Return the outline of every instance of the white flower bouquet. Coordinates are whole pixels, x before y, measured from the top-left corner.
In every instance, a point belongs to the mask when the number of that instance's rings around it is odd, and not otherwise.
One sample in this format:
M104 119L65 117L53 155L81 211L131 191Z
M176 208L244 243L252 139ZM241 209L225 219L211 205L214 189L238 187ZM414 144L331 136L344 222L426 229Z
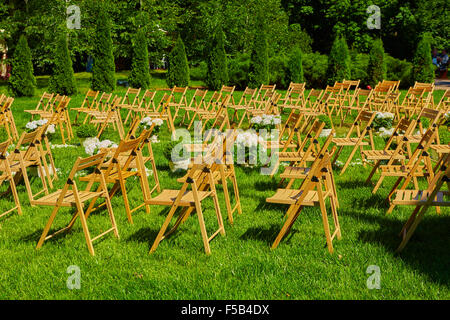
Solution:
M44 125L47 124L48 120L46 119L39 119L41 120L36 120L28 122L25 126L27 132L31 132ZM51 124L53 125L49 125L46 131L46 134L51 134L55 133L55 125Z
M373 122L373 126L375 130L379 130L380 128L391 129L393 124L394 117L394 113L384 112L377 112L375 118Z
M278 125L281 123L281 116L277 115L269 115L263 114L265 115L252 117L250 121L254 129L257 130L264 129L269 130L273 129Z
M97 154L99 153L101 149L108 148L115 148L119 147L113 142L109 140L105 140L101 141L96 137L92 138L88 138L83 142L83 146L85 149L86 154L91 155Z

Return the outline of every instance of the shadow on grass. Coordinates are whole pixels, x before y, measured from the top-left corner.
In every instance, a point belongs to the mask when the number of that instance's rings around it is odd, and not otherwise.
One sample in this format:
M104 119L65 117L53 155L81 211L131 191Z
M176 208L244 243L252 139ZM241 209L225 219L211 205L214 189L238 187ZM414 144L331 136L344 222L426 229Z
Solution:
M276 190L278 186L278 182L274 179L270 179L272 180L259 181L255 182L254 187L255 189L259 191Z
M151 245L154 241L159 231L159 229L152 229L148 227L146 227L140 229L125 239L125 241L130 242L132 242L147 243Z
M356 197L352 203L352 206L356 208L373 208L387 210L389 207L389 202L386 201L386 197L383 196L379 194L371 194L370 192L370 196L367 198Z
M384 246L386 250L395 255L411 267L426 275L434 282L450 286L450 252L449 248L450 240L450 216L438 216L432 208L430 208L421 222L405 248L402 252L396 254L396 250L401 241L399 233L406 221L390 219L384 216L371 216L371 220L377 221L380 226L378 230L364 231L360 231L358 238L361 241Z
M272 224L269 226L253 227L248 229L245 233L240 236L240 239L245 240L254 240L264 242L270 245L272 244L280 231L282 227L282 223L280 220L280 224ZM291 229L288 235L284 237L281 243L289 244L291 239L297 232L295 229Z

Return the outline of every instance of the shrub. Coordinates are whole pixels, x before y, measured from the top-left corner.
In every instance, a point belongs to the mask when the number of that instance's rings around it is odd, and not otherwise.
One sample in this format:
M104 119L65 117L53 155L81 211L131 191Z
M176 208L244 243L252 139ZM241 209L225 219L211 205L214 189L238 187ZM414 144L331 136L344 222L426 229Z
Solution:
M430 41L427 35L423 35L417 46L413 60L413 70L412 72L413 80L419 82L429 83L434 81L434 68L432 62Z
M128 81L130 86L136 88L148 89L150 86L150 73L149 62L148 47L146 35L144 29L139 29L136 34L133 43L133 56L132 60L131 71Z
M369 56L368 54L360 53L356 53L355 51L355 53L351 55L352 62L351 67L351 75L353 80L361 80L360 86L362 87L365 84L367 84L368 73L367 73L369 61Z
M82 124L77 128L76 133L77 137L82 138L86 138L93 137L97 136L97 128L92 124Z
M400 88L409 88L412 84L412 63L394 58L388 55L386 55L387 74L386 77L387 80L400 80Z
M258 19L260 22L258 28L257 27L258 32L256 33L252 49L248 77L248 86L252 88L256 88L263 84L268 84L269 80L269 63L268 46L267 35L264 26L262 22L263 18Z
M19 39L18 43L15 50L13 54L13 58L11 62L12 70L11 75L9 79L8 85L8 89L11 94L16 97L25 96L33 96L35 91L36 85L36 80L33 74L33 66L31 58L31 52L26 38L23 34Z
M53 93L57 93L63 95L73 95L77 93L77 87L75 78L67 40L67 33L61 33L57 39L56 48L54 55L55 59L54 58L53 73L51 77L50 77L48 90Z
M321 115L317 117L318 120L324 123L325 123L324 129L330 129L332 128L332 124L330 118L328 116L324 115Z
M206 83L209 88L213 90L220 90L222 86L227 84L229 80L228 72L227 59L225 50L224 45L224 34L220 26L216 31L211 41L211 46L208 57L207 62L207 70Z
M98 6L98 11L93 52L93 60L94 58L93 68L91 88L96 91L113 92L116 86L115 73L115 68L113 52L113 45L111 37L111 23L103 4Z
M386 79L386 65L385 56L382 39L377 39L372 42L372 44L369 55L368 67L367 72L367 84L373 87L379 82Z
M286 76L287 76L286 82L288 83L292 82L297 83L303 83L304 81L303 65L302 58L302 54L303 56L302 50L298 47L294 47L291 52L287 63L287 72Z
M304 75L306 83L309 88L325 88L327 79L328 58L326 55L322 55L318 53L313 53L309 54L303 54L303 65Z
M228 63L229 77L229 84L236 87L239 91L245 89L248 83L248 77L250 62L250 58L249 54L238 53L234 58L230 59Z
M378 131L380 128L391 129L393 124L394 116L394 114L386 112L385 113L381 112L377 112L377 113L373 122L373 128Z
M341 37L336 37L334 42L329 56L327 73L328 81L327 80L328 85L334 85L335 82L341 82L345 79L351 79L351 70L350 68L351 64L351 60L348 47L345 38Z
M207 69L207 64L205 61L201 61L197 66L193 67L190 68L190 79L192 80L203 81L206 79Z
M276 84L276 89L285 89L288 87L289 83L287 79L287 60L284 55L280 53L281 54L277 54L270 58L269 63L269 67L270 71L269 76L269 84Z
M170 53L168 58L168 62L169 66L167 74L167 83L169 87L179 86L184 87L189 85L189 70L188 61L186 56L185 47L183 41L179 35L175 46Z

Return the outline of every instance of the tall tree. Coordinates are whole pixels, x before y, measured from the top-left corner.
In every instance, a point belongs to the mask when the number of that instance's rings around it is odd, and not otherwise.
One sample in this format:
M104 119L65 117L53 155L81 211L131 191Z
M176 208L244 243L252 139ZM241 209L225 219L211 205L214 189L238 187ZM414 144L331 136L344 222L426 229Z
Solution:
M206 83L209 88L213 90L219 90L222 86L227 84L229 79L228 74L227 58L224 46L224 34L222 28L218 27L215 33L211 42L211 49L210 47L207 63L208 68L207 69Z
M384 50L383 43L381 39L375 39L372 43L369 55L369 61L367 71L367 78L368 76L367 83L374 88L376 84L386 78L387 69Z
M344 37L337 36L333 44L329 57L327 74L328 76L328 85L333 85L336 81L340 82L344 79L351 79L351 59L348 47L346 41Z
M36 84L36 80L33 74L33 67L31 53L26 37L23 34L19 39L18 43L14 52L13 58L11 64L12 68L12 72L9 80L8 87L9 91L12 95L16 97L25 96L33 96L35 92Z
M250 63L248 79L249 79L249 87L254 88L258 87L262 84L268 84L269 80L269 64L268 43L265 26L264 18L262 13L260 13L258 26L255 31L255 36L251 54L251 58Z
M303 83L304 81L303 65L302 60L302 50L298 46L293 48L290 54L287 67L287 83L291 82L298 83Z
M135 37L133 44L133 58L132 62L131 71L128 81L131 86L137 88L148 89L150 86L150 70L149 66L148 45L146 35L144 29L139 29Z
M61 33L58 37L55 50L54 57L53 73L49 81L49 91L63 95L72 95L77 93L77 88L72 63L68 46L67 36L66 33Z
M111 22L103 3L98 4L98 16L96 24L95 38L94 43L93 55L94 61L91 88L96 91L113 92L116 86L115 71L115 66L113 52L113 45L111 37Z
M418 44L415 53L413 60L413 71L412 73L414 81L421 82L429 83L434 81L434 70L432 62L430 41L428 36L430 35L424 34Z
M190 77L189 72L189 67L184 44L180 36L178 36L178 40L169 55L168 64L169 64L166 81L169 87L178 86L188 86Z

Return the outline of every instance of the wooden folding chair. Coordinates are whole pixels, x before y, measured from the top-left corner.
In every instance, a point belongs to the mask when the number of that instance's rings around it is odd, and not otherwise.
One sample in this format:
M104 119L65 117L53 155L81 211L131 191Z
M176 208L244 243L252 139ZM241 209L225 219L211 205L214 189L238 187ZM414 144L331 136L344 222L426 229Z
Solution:
M142 151L144 144L149 137L150 132L144 131L139 138L126 141L122 140L116 149L100 151L108 151L113 154L111 159L109 159L100 166L105 180L106 184L114 184L108 194L111 199L120 189L124 201L127 218L132 225L133 223L132 213L145 206L148 214L151 208L146 203L150 198L151 194L147 179ZM131 177L138 177L143 195L144 201L135 208L131 209L126 188L126 180ZM101 177L91 174L80 178L80 181L91 181L98 182ZM94 208L94 202L88 208L89 213L104 205L100 205Z
M220 91L220 92L222 99L223 99L228 96L230 96L229 102L231 103L229 104L235 104L233 95L235 90L235 86L227 86L223 85Z
M118 106L121 100L117 97L115 97L110 105L109 103L107 110L103 111L91 112L90 115L92 118L90 121L91 124L98 126L97 138L100 138L103 133L107 127L112 125L113 129L119 133L120 139L123 139L125 134L121 117L120 113L120 109Z
M371 97L373 90L367 90L359 88L357 88L354 93L353 96L353 100L354 102L347 105L342 105L341 108L341 121L340 126L342 127L345 122L345 121L349 115L352 115L352 111L357 111L357 115L358 114L367 106L368 106L371 99Z
M306 83L297 83L291 82L286 93L285 97L280 99L281 103L280 110L281 114L285 109L291 109L300 107L303 108L305 103L305 95L304 97Z
M86 113L86 116L83 122L83 124L89 123L92 118L93 118L92 114L96 114L100 112L105 112L110 106L113 95L114 94L110 93L103 92L99 99L94 103L91 109L84 109L79 112Z
M417 122L418 124L419 130L418 134L414 134L412 131L408 138L410 142L411 143L418 143L422 138L425 133L426 129L426 128L423 127L422 118L425 118L429 120L429 127L432 128L437 128L442 115L443 115L441 111L437 109L423 108L419 114L417 118ZM440 144L439 134L437 134L435 138L436 138L436 144Z
M48 167L44 168L45 155L43 155L41 147L43 134L46 127L43 126L30 133L24 132L18 141L14 151L8 157L8 162L10 165L10 171L15 173L14 178L15 186L23 179L30 202L32 203L35 197L43 193L48 194L48 189L45 177L49 177L49 172ZM34 194L32 190L27 170L32 167L36 167L42 184L42 189ZM51 184L51 179L48 180Z
M2 126L6 129L8 136L12 141L16 141L19 137L15 122L11 108L12 103L14 102L14 98L10 97L5 100L3 104L0 104L0 126Z
M71 99L70 97L64 97L58 105L58 106L49 111L40 113L41 119L47 120L47 125L54 125L55 127L59 127L63 144L66 144L66 138L68 142L74 137L68 110L68 105ZM65 135L67 131L67 139Z
M227 96L222 100L218 109L214 109L205 111L201 111L195 112L201 124L201 132L205 132L207 125L211 120L213 121L212 125L209 129L218 129L220 132L224 129L231 129L231 124L228 115L227 106L231 97ZM188 128L191 128L196 118L197 117L193 116L189 125ZM206 142L209 138L205 138Z
M388 176L398 177L398 179L391 191L390 194L396 190L402 179L410 174L416 189L419 189L416 177L427 177L429 181L434 177L430 156L428 152L432 142L435 138L436 130L430 127L424 135L416 148L408 160L407 164L395 164L396 160L393 154L386 165L380 165L381 175L372 192L375 194L385 177Z
M172 96L172 100L169 104L170 107L174 107L175 108L175 112L173 118L174 124L178 116L180 109L185 109L188 105L186 95L188 88L188 87L183 88L174 86L171 91L170 95Z
M255 98L258 91L257 89L254 89L247 87L244 91L241 97L239 102L237 104L233 103L227 107L234 111L232 116L230 120L233 124L234 123L238 124L238 129L242 123L245 116L245 110L251 106ZM239 114L242 110L243 111L242 116L243 117L239 118Z
M18 214L21 215L22 211L14 179L11 169L11 166L8 160L8 153L7 151L10 144L10 140L6 141L7 142L0 143L0 186L7 181L9 182L9 189L12 193L15 205L14 207L1 213L0 214L0 218L1 218L17 209Z
M375 161L373 168L368 177L365 183L370 183L373 176L383 161L388 161L392 158L393 160L400 161L404 164L405 160L412 155L411 154L410 144L407 137L416 129L416 121L405 118L402 118L394 129L394 130L391 136L388 140L383 150L363 150L364 160L368 163L371 161ZM396 144L395 148L392 147Z
M80 218L85 238L90 253L93 257L95 254L93 246L93 242L98 239L111 232L114 232L115 237L119 238L117 227L107 188L106 182L103 171L99 169L106 157L106 153L101 153L87 158L78 158L75 163L63 188L32 202L35 205L55 207L54 208L39 240L36 248L40 249L45 241L63 232L70 231L77 219ZM89 208L93 207L92 203L95 203L100 197L105 201L112 227L92 239L87 223L87 219L90 213L89 209L85 211L83 210L85 203L90 202ZM61 207L75 207L75 213L72 218L67 227L48 235L51 227L58 212ZM94 172L91 178L99 177L95 179L101 182L95 192L93 189L94 183L93 179L89 182L84 190L79 190L75 177L76 173L88 168L94 168Z
M170 106L170 102L172 98L172 95L166 94L165 93L155 111L153 111L146 109L142 109L142 113L143 113L142 117L149 117L153 119L157 119L155 118L161 119L166 122L167 126L172 134L175 130L174 120L172 116Z
M208 90L204 90L196 89L192 98L188 105L185 109L185 112L182 119L180 124L184 126L186 118L190 123L191 117L191 113L195 114L196 113L201 110L206 110L206 101L205 101ZM189 126L188 129L190 129Z
M169 212L151 248L150 253L154 252L162 240L174 232L182 222L188 213L190 207L195 207L198 218L202 237L205 251L208 255L211 253L210 242L219 233L224 237L225 231L216 190L215 185L214 178L210 169L211 165L199 164L195 164L189 171L188 175L180 190L163 190L161 194L149 200L146 204L155 205L162 205L171 207ZM204 200L210 197L213 199L218 225L218 229L210 236L208 235L205 224L201 203ZM184 207L171 230L165 233L178 207ZM198 186L203 183L204 178L208 180L209 190L200 191Z
M298 217L305 206L319 206L321 210L323 226L329 253L333 253L333 247L332 240L336 237L341 240L341 231L338 219L336 200L334 196L332 181L329 177L328 173L331 166L330 157L327 152L322 158L317 158L313 164L310 171L307 175L298 189L278 189L276 193L271 197L266 199L266 202L270 203L285 204L290 206L286 214L287 218L274 242L271 248L274 249L278 246L283 237L287 235ZM335 227L335 231L331 234L326 208L325 200L330 199L332 215Z
M257 94L255 98L250 106L250 107L255 108L257 109L260 104L265 104L267 101L275 92L276 85L266 85L262 84L259 89Z
M54 94L52 93L48 93L44 92L41 97L35 109L33 110L23 110L26 112L31 114L32 115L31 120L33 120L34 116L34 115L38 114L43 111L47 111L51 105L52 103L52 99L54 98Z
M132 117L135 112L134 109L139 107L140 106L140 102L139 97L141 90L141 88L137 89L129 87L125 95L122 100L118 105L119 108L128 110L128 112L124 122L126 125L131 116Z
M373 138L372 129L371 125L375 118L376 114L375 112L370 112L362 110L359 114L347 134L345 138L333 138L333 143L335 143L339 150L336 153L332 162L334 164L338 158L344 147L353 147L353 148L342 169L340 175L342 175L346 170L354 156L359 147L363 163L365 165L363 150L364 146L370 145L372 151L374 148L374 143ZM356 133L356 137L351 137L354 132ZM368 137L370 141L366 141Z
M93 110L97 108L97 102L98 96L100 92L89 89L85 97L81 106L82 107L76 108L72 108L72 110L77 111L77 113L74 122L77 123L78 119L78 118L83 111L88 110Z
M412 236L427 210L431 206L446 207L450 207L450 158L449 153L443 156L442 166L440 167L440 171L429 185L427 189L423 191L417 190L413 192L399 191L396 195L395 199L392 200L392 203L398 205L416 205L416 207L408 220L403 227L400 233L402 240L396 252L402 251ZM441 188L445 183L447 186L447 190L442 192Z

